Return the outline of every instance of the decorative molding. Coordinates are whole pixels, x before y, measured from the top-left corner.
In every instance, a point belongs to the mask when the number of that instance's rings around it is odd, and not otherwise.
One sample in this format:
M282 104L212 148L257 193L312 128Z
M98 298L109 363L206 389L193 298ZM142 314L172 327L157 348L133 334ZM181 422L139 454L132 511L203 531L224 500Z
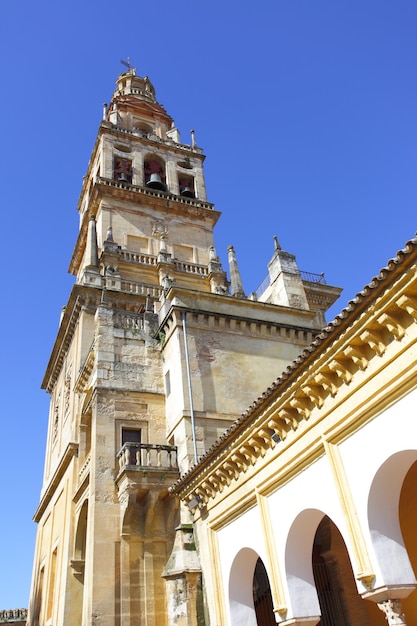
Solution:
M259 510L261 514L261 520L263 532L263 537L266 545L269 568L269 576L271 583L271 587L273 599L274 613L279 613L280 620L285 619L287 611L285 593L283 585L281 573L277 556L277 552L274 540L274 533L267 498L257 491L256 498Z
M366 544L358 518L356 509L349 485L339 448L336 444L332 444L323 437L323 443L326 455L330 465L338 493L341 506L344 513L355 556L357 567L356 578L362 582L368 590L372 587L375 576L366 546Z

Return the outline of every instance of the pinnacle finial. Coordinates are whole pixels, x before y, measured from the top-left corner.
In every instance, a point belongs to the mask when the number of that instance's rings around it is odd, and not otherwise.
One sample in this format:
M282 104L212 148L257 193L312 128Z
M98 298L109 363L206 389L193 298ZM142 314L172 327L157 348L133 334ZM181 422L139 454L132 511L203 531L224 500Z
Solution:
M106 241L110 242L114 242L113 238L112 227L113 226L109 226L107 230L106 237Z
M236 258L234 248L231 244L228 248L228 258L230 275L231 287L231 295L240 298L244 298L245 294Z

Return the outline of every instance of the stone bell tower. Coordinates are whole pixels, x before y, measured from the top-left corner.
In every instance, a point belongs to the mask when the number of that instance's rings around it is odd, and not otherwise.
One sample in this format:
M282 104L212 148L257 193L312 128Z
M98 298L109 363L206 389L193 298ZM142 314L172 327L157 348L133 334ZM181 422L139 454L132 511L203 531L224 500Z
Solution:
M231 287L214 248L213 229L220 215L207 200L203 169L204 156L192 132L189 144L183 143L172 119L157 101L153 84L130 68L118 77L115 91L101 121L78 204L80 224L69 270L76 278L64 311L42 385L51 398L43 484L35 519L38 527L28 625L184 626L204 623L203 585L189 514L168 495L168 487L202 455L231 423L320 330L325 311L341 290L299 273L294 257L276 249L269 268L270 277L261 292L245 297L233 249L229 251Z

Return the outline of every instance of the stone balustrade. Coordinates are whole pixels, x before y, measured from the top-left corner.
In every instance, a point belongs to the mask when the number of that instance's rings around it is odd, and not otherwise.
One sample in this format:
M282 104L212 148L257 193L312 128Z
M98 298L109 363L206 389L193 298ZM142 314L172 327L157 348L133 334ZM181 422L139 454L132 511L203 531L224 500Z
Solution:
M125 443L117 455L119 463L119 470L121 471L127 468L131 469L136 468L142 470L147 470L152 469L166 471L178 469L177 460L177 447L168 445L137 443Z
M207 202L199 199L176 195L168 191L167 192L146 187L143 187L122 181L118 181L97 176L95 179L95 183L106 187L123 189L129 192L154 197L158 197L164 200L169 200L195 207L195 208L200 209L213 210L213 204Z
M206 276L208 275L208 266L188 262L180 261L174 258L173 262L176 271L179 271Z
M22 609L0 610L0 622L6 623L13 622L26 621L28 613L28 609L24 609L20 608Z
M153 286L142 283L131 281L121 280L121 291L139 295L147 296L148 295L155 298L159 297L162 291L162 287L158 285Z
M129 330L136 331L143 330L144 324L143 316L139 314L135 313L122 312L116 311L114 314L114 326L117 328L121 328L125 330Z
M140 253L127 250L121 250L120 255L122 260L127 262L141 264L146 265L157 266L157 258L156 256L143 253Z

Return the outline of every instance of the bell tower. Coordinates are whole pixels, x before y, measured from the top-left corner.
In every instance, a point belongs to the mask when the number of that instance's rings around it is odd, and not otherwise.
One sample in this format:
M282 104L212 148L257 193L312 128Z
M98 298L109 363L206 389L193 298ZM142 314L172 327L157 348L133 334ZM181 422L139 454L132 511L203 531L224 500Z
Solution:
M103 106L103 118L79 201L80 231L69 269L77 278L77 282L84 285L99 284L98 275L110 276L123 282L123 291L131 290L146 297L147 285L155 296L167 275L171 281L204 290L226 285L226 274L219 268L214 272L208 272L209 257L214 246L213 228L220 214L207 201L203 169L204 155L196 145L193 131L190 145L180 144L180 134L172 119L156 100L154 87L148 78L137 76L133 68L119 76L110 105ZM95 256L94 236L100 256L100 263Z
M233 247L229 249L231 285L215 251L213 231L220 215L207 200L203 168L204 156L191 132L190 143L183 143L172 119L158 101L151 81L130 68L119 76L110 104L105 106L78 203L79 231L68 269L76 278L64 310L42 386L51 397L43 485L35 520L38 526L28 624L32 626L142 625L190 626L201 622L204 611L201 590L202 581L189 512L168 495L168 488L200 457L320 330L325 312L341 291L298 271L295 258L276 247L263 289L246 297Z

